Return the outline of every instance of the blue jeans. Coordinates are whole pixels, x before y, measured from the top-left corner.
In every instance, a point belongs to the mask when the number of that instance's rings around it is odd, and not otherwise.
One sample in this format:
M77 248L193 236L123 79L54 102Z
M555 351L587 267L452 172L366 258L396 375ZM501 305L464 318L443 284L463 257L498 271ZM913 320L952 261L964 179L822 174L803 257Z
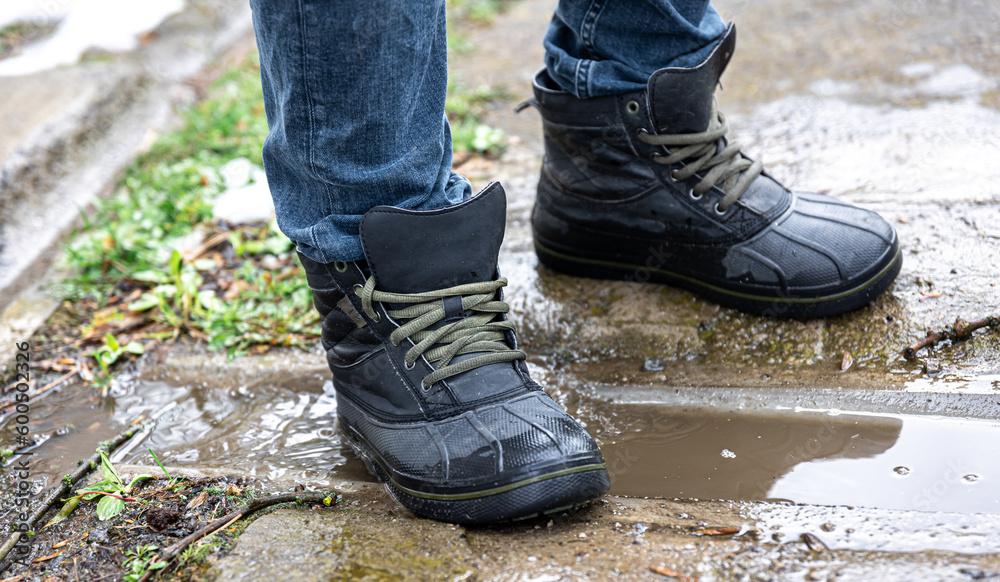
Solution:
M307 257L322 263L363 259L358 230L361 216L374 206L387 205L412 209L430 209L455 204L472 195L468 180L452 172L451 134L444 113L447 73L445 0L251 0L269 132L262 153L279 227ZM583 98L643 89L651 73L666 66L690 67L702 60L725 30L725 24L707 0L561 0L544 40L548 72L563 89Z

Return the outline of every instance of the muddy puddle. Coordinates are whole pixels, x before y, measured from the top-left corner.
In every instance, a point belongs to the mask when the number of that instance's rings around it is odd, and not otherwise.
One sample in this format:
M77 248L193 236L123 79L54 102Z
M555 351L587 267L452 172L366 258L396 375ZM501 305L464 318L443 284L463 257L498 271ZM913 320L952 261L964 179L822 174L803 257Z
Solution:
M612 493L633 496L785 501L822 505L844 505L891 509L972 513L1000 513L1000 489L997 485L997 465L1000 458L1000 423L980 420L933 418L905 415L883 415L830 411L792 411L738 414L705 410L680 412L667 409L621 413L622 429L608 433L601 429L593 431L600 439L612 476Z
M784 394L749 407L755 392L747 390L739 402L720 402L687 389L688 401L680 404L649 390L645 402L628 402L629 387L617 387L618 393L585 388L580 393L565 382L555 382L554 396L584 423L601 445L612 477L612 494L640 497L789 501L794 503L940 512L1000 514L1000 420L990 419L988 402L970 418L924 414L890 414L872 410L853 411L819 406L816 401ZM331 384L311 375L283 384L246 382L246 377L190 384L187 378L165 374L123 380L105 401L95 396L92 388L72 384L35 406L32 421L35 434L59 432L35 450L35 476L48 483L73 469L77 459L88 456L98 442L118 433L127 422L170 406L151 435L122 461L152 465L147 449L152 448L165 464L245 474L286 487L292 482L311 488L331 487L345 481L371 480L360 463L340 441L335 427L336 405ZM895 404L884 403L888 410L907 410Z

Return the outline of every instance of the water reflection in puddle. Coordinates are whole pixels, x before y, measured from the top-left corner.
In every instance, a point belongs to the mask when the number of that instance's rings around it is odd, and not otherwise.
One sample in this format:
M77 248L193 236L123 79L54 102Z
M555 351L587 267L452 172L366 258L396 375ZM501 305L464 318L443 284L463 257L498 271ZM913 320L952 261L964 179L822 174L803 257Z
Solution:
M611 403L559 391L556 395L600 442L612 477L612 494L634 496L706 498L736 500L781 500L822 505L845 505L909 510L1000 514L1000 488L996 462L1000 455L1000 421L812 410L761 410L726 412L718 409ZM88 457L96 443L118 433L126 423L175 401L178 405L164 415L150 437L124 460L151 465L146 448L152 448L166 464L225 471L283 483L300 483L311 488L329 487L347 480L371 480L361 463L340 442L335 427L336 407L330 384L314 379L288 385L193 386L161 379L127 383L122 393L102 403L90 388L73 385L38 404L33 421L36 434L74 425L70 435L54 437L38 449L36 471L50 480L71 471L77 459Z
M179 386L163 381L140 381L132 384L123 393L104 402L93 396L93 388L73 384L38 404L31 422L37 435L69 426L73 427L66 436L54 436L36 450L36 477L43 478L46 486L61 475L70 472L78 459L89 456L98 443L120 432L127 423L143 415L147 417L173 401L178 404L160 418L154 431L145 441L123 460L128 463L153 464L147 451L150 447L165 464L207 470L219 470L287 484L293 482L312 488L328 487L342 480L370 480L363 465L341 445L336 430L336 404L332 393L299 390L275 386L203 387Z
M608 434L601 428L594 431L599 437L612 475L612 493L635 496L760 500L780 500L823 505L852 505L892 509L972 513L1000 513L1000 491L996 482L1000 443L1000 423L980 420L815 411L756 412L735 414L713 411L676 413L665 408L658 414L643 410L631 416L628 428Z

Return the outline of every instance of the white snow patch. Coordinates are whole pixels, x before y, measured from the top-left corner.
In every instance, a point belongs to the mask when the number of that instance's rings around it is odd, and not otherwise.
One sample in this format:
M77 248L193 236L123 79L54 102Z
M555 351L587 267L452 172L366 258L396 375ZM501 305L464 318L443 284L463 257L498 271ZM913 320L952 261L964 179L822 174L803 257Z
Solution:
M219 169L227 189L216 200L213 207L213 214L216 219L238 224L268 221L274 216L274 207L265 172L245 158L239 158L229 162Z
M186 0L4 0L0 7L0 27L20 21L40 23L60 21L51 38L26 46L21 55L0 61L0 76L26 75L77 62L83 53L90 49L113 51L130 51L138 46L138 36L153 29L169 16L182 10Z
M920 92L930 95L946 97L975 96L992 89L996 86L996 82L986 77L967 65L962 64L945 68L920 82L917 87Z
M928 62L918 62L904 65L899 68L900 73L908 77L926 77L935 71L935 64Z

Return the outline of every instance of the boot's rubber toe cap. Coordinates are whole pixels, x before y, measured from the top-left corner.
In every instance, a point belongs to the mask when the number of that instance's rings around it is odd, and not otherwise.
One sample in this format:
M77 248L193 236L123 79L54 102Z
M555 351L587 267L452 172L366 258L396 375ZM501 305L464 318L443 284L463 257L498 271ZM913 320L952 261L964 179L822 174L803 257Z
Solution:
M418 515L456 523L473 523L505 521L586 502L605 493L610 485L604 462L597 445L581 426L555 404L544 392L536 391L516 399L478 408L437 422L383 423L375 421L347 402L339 404L339 416L351 442L359 451L373 473L385 482L398 501Z
M809 193L797 193L795 202L784 217L745 244L734 246L724 260L727 278L784 289L790 297L822 297L853 289L882 270L894 260L898 250L897 238L892 228L876 213L844 203L832 197Z

